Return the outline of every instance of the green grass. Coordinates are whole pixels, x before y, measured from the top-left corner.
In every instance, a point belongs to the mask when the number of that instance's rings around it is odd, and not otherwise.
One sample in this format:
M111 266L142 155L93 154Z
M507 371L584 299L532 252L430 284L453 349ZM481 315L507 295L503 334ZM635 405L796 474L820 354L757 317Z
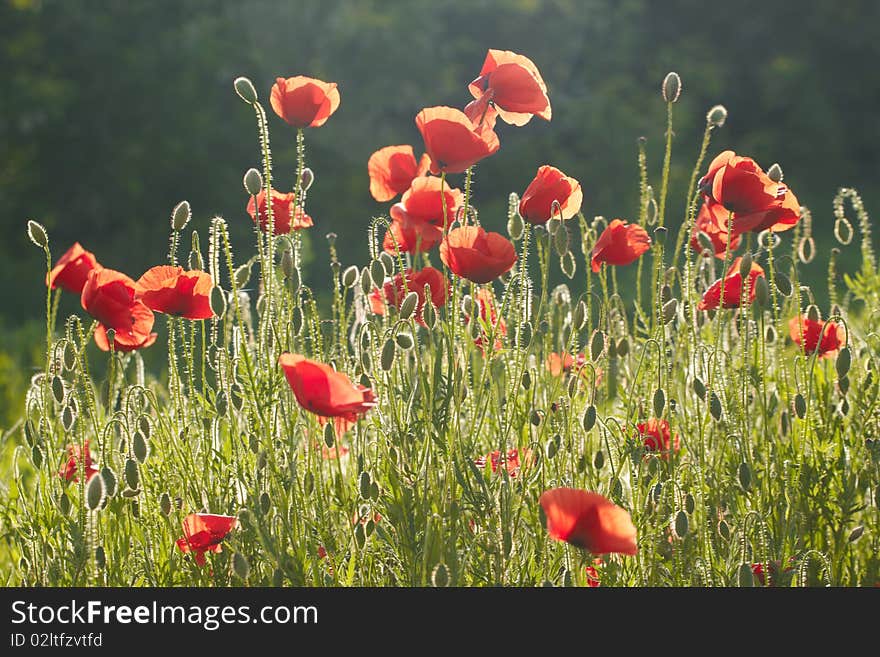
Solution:
M771 283L769 300L741 311L696 312L699 295L722 267L659 233L639 264L641 290L619 288L613 269L591 274L588 257L604 220L579 217L549 232L522 226L513 212L508 219L520 253L513 273L492 284L505 323L465 324L460 305L478 286L452 277L452 297L430 329L397 316L366 313L361 269L350 285L329 241L333 279L318 291L299 284L300 235L258 238L256 254L231 253L224 220L214 219L207 234L206 268L230 296L224 317L199 323L157 315L160 343L171 333L169 366L156 378L145 371L141 354L107 354L86 349L94 326L83 312L53 326L48 368L64 385L57 398L44 376L32 381L23 418L2 437L10 463L0 486L0 561L5 585L201 586L206 585L406 586L588 585L587 566L596 566L602 586L737 586L754 584L753 563L775 572L774 585L873 586L880 576L877 336L880 281L870 244L870 223L856 196L848 192L834 205L844 223L844 197L854 199L863 244L837 245L847 257L863 257L861 274L841 282L830 269L828 295L837 305L822 312L846 321L851 366L805 354L788 339L788 321L810 303L810 289L797 290L808 266L797 253L810 228L803 220L771 249L748 242ZM629 511L638 532L638 555L602 558L548 537L538 497L557 485L597 491ZM379 403L340 441L297 404L276 362L287 351L332 364L374 390ZM240 523L203 568L176 548L184 515L198 511L239 516ZM85 482L69 483L58 476L70 446L88 440L109 492L95 511L87 508ZM633 428L652 415L666 418L682 447L667 460L646 451ZM514 449L531 453L516 477L473 464L490 451ZM551 352L587 353L586 374L551 375L545 363ZM379 256L382 219L369 230L372 269L391 276L408 258ZM320 446L337 441L350 451L339 459L323 459ZM503 348L483 353L469 337L480 330L486 346L499 339ZM549 273L559 269L570 283L548 290ZM263 177L269 180L268 136L265 132ZM646 209L652 191L644 187L619 193L640 193ZM415 338L414 345L391 343L402 332ZM43 272L34 271L29 284L41 291ZM634 220L652 229L647 209ZM329 295L332 301L320 311L315 297ZM500 230L498 218L483 218L488 229ZM172 260L183 234L173 230ZM672 201L667 214L687 214ZM665 174L655 180L665 197ZM301 149L297 180L306 163Z

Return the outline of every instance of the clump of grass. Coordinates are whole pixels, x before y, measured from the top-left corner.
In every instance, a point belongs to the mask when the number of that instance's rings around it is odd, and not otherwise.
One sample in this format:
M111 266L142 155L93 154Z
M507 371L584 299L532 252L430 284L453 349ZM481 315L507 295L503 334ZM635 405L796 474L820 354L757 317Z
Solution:
M32 379L20 425L4 439L17 441L10 473L0 491L1 556L8 585L144 585L469 586L492 585L626 586L873 585L880 580L878 517L880 474L876 303L880 291L867 214L856 192L843 189L834 203L840 249L847 249L854 231L844 212L844 199L852 201L862 233L862 269L841 288L831 261L827 282L835 305L820 313L800 273L812 260L808 220L786 233L746 236L744 251L767 272L751 305L744 285L737 309L697 310L700 295L731 265L731 249L722 261L689 245L701 198L698 183L713 132L724 124L724 108L711 109L674 244L665 239L673 107L682 87L678 75L663 82L669 128L656 201L640 143L639 223L653 230L651 247L637 266L651 272L635 291L619 287L614 266L591 273L590 256L609 220L583 216L561 222L558 202L546 227L523 222L512 194L507 227L518 248L518 264L494 283L480 285L452 276L448 304L410 302L373 314L370 299L389 279L432 258L382 249L378 230L390 221L378 217L367 232L371 262L347 266L337 260L334 235L327 235L332 278L316 291L303 283L300 231L276 235L277 215L268 203L268 230L255 229L255 254L233 253L225 220L217 216L190 235L189 267L210 274L212 319L193 321L167 315L168 370L146 373L139 351L98 353L108 374L98 381L90 343L97 324L79 315L56 321L57 293L47 290L46 367ZM539 498L545 490L563 486L596 491L630 512L638 533L637 555L601 557L548 537ZM377 404L343 433L300 406L277 362L283 352L330 364L376 395ZM193 512L239 518L204 568L177 547L185 517ZM253 201L284 177L273 172L267 116L251 84L239 78L235 88L256 114L261 168L245 175L245 192ZM788 320L801 315L845 330L846 345L831 359L804 351L789 339ZM291 215L305 211L306 191L315 176L307 166L304 131L299 126ZM172 211L169 264L180 262L192 211L183 202ZM481 225L471 196L473 167L467 168L461 224ZM28 231L52 270L49 236L33 221ZM570 282L549 290L549 273L557 267ZM640 425L658 428L650 445ZM329 313L316 300L329 292ZM413 293L404 275L402 297ZM86 450L97 473L87 472Z

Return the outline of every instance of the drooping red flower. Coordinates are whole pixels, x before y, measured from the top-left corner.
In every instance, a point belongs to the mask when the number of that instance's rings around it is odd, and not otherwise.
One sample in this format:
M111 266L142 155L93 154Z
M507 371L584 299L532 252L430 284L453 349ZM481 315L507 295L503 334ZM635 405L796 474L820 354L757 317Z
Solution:
M279 363L299 405L318 416L318 421L323 424L332 418L338 435L343 433L377 403L373 391L363 386L353 384L349 377L325 364L310 360L299 354L283 353L279 359Z
M503 465L508 474L512 478L516 478L522 468L526 467L531 462L532 452L528 447L521 450L515 449L511 449L504 455L498 450L493 451L489 454L478 457L474 460L474 464L479 468L485 468L488 462L493 473L498 472L499 465Z
M552 113L546 86L535 64L527 57L508 51L489 49L479 76L469 86L469 90L475 99L493 103L499 115L507 124L519 126L525 125L535 115L549 121Z
M827 358L836 355L839 350L846 345L846 333L843 325L835 321L825 322L821 320L814 320L806 316L799 316L791 319L789 325L790 336L793 341L800 346L806 355L817 353L819 358Z
M112 329L116 332L113 348L117 351L129 351L147 347L154 343L157 336L151 332L154 321L154 314L143 302L136 298L137 284L128 276L115 270L103 268L91 271L81 293L81 302L84 309L99 322L94 335L97 346L104 351L109 351L110 346L106 330Z
M489 97L485 95L480 98L472 101L465 106L464 113L475 127L478 134L482 134L485 132L494 131L498 116L498 112L494 106L489 101Z
M661 459L668 460L671 453L679 452L680 446L680 438L678 434L672 436L669 423L666 419L650 418L646 422L637 424L637 429L643 441L643 445L646 451L651 452L656 452Z
M182 522L184 536L175 542L182 553L192 553L197 565L202 566L206 565L205 552L211 552L218 553L222 551L221 543L236 526L237 520L236 516L231 516L197 513L193 513L186 516Z
M742 277L740 271L740 264L743 257L737 257L729 268L724 278L724 296L723 303L721 303L721 295L722 279L717 280L707 289L697 307L700 310L718 309L720 303L725 308L735 308L740 306L742 291ZM746 295L746 304L750 305L755 299L755 286L757 278L765 275L763 268L753 261L748 277L748 287Z
M728 240L728 220L729 212L721 205L708 198L701 205L700 210L696 218L690 242L691 248L698 253L704 250L698 236L700 232L705 233L710 239L716 258L724 258L729 247L731 251L737 250L741 242L741 235L734 233L732 239Z
M193 320L201 320L213 318L214 314L210 306L210 296L213 285L211 277L208 273L201 271L187 271L180 267L160 265L146 271L137 282L137 297L145 303L152 310Z
M488 283L512 268L518 259L512 242L499 233L487 232L480 226L468 225L451 230L440 243L440 259L458 276L476 283Z
M426 174L430 167L430 159L427 154L423 154L418 164L411 145L394 145L382 148L374 152L368 160L368 172L370 180L370 192L375 200L381 202L388 201L410 188L411 183L417 178Z
M592 272L598 273L603 262L609 265L626 265L635 261L651 247L651 240L644 228L636 224L630 224L620 219L614 219L605 229L598 239L592 251L591 264Z
M733 213L732 230L734 235L765 230L782 231L790 229L800 220L800 207L796 197L785 185L773 181L751 158L738 156L732 151L724 151L710 163L708 172L699 182L704 195Z
M618 553L632 555L637 554L636 529L628 512L597 493L584 490L562 487L545 491L539 499L547 520L547 529L550 536L556 540L565 541L595 554Z
M72 444L68 446L68 459L60 472L58 473L61 478L68 482L78 483L77 471L80 458L80 447L76 444ZM90 481L93 476L99 473L99 468L92 461L89 448L89 442L87 439L84 443L82 452L84 468L86 475L86 482Z
M296 207L295 193L282 193L272 188L271 198L274 227L274 235L288 234L293 230L308 228L313 226L313 219L300 207ZM256 196L257 204L259 211L259 217L260 229L264 232L269 232L269 218L266 197L266 190L262 189ZM257 217L255 210L254 196L251 196L247 206L247 212L256 223Z
M551 218L569 219L576 215L580 209L583 197L580 183L576 180L567 176L557 168L548 165L544 165L539 168L535 177L524 192L519 205L520 216L529 223L542 225L547 223ZM559 211L554 214L554 201L559 202Z
M434 306L438 308L445 306L448 296L450 287L442 272L430 266L417 271L410 269L405 270L405 276L399 273L385 282L381 291L376 287L369 297L370 302L373 313L384 316L387 304L398 309L409 291L418 294L418 300L415 312L415 318L418 323L424 326L422 312L426 298L424 289L427 284L430 288L431 300Z
M444 228L449 226L455 219L457 210L463 204L463 195L459 189L447 187L441 191L441 179L434 177L421 177L415 179L400 201L391 208L392 223L383 242L383 249L390 253L395 253L395 241L401 252L412 253L427 252L441 240ZM446 215L442 212L445 204Z
M77 241L60 257L46 277L46 284L53 289L60 287L63 289L78 295L81 293L90 272L95 269L100 267L93 253L86 250Z
M474 299L480 313L480 318L484 324L474 342L482 354L492 332L494 329L495 337L493 347L495 351L502 350L503 344L501 338L507 335L507 327L505 319L499 316L496 299L491 287L481 287L475 292ZM465 323L469 322L471 317L465 313Z
M336 83L330 83L304 76L297 76L285 79L278 77L272 88L270 102L277 115L290 125L297 128L316 127L322 126L340 105L340 95Z
M476 126L461 110L444 106L438 106L422 109L416 117L415 121L425 143L425 149L431 159L431 173L438 174L442 172L451 173L461 173L474 164L497 151L501 145L494 130Z

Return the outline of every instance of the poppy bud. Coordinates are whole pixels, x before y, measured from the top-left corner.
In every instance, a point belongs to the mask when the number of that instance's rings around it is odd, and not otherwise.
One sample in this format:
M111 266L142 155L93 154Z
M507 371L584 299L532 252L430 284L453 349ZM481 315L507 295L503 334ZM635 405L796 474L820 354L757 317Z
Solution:
M218 285L212 288L209 302L211 310L217 318L222 318L225 314L227 303L225 293Z
M665 408L666 402L665 391L661 388L657 388L653 396L653 406L654 414L657 418L661 417Z
M291 249L286 249L282 252L281 259L281 268L284 275L287 279L290 279L295 268L294 265L293 254Z
M315 179L315 174L311 168L306 167L302 171L300 182L300 188L302 191L306 191L310 188L313 183Z
M108 328L106 331L107 339L108 343L112 348L115 344L115 335L116 331L112 328Z
M342 274L342 283L345 288L352 288L356 282L358 277L358 271L357 266L353 265L345 269Z
M196 271L202 271L204 268L203 258L199 250L191 250L189 254L188 261L188 269Z
M250 566L245 556L238 552L234 552L232 561L235 574L243 580L248 578L250 571Z
M582 421L582 425L585 431L590 431L594 426L596 421L597 413L595 405L591 404L586 409L584 413Z
M427 299L422 310L422 318L427 328L432 329L435 327L437 319L437 313L431 301Z
M404 350L410 350L414 345L414 340L412 334L407 331L401 331L396 334L395 339L397 346Z
M568 229L563 226L559 226L553 236L554 246L558 255L561 257L568 253L570 240Z
M555 236L557 232L561 226L561 220L554 216L548 220L545 226L548 232L551 236ZM552 205L553 209L552 211L554 214L558 214L559 202L554 200Z
M183 230L191 218L191 208L188 201L184 200L177 204L172 211L171 220L171 226L174 231L179 231Z
M712 391L710 394L709 402L710 412L712 416L716 421L720 421L722 415L723 409L721 401L716 392Z
M745 462L741 462L738 468L738 480L743 490L748 491L751 485L751 471L749 465Z
M567 251L562 257L560 261L560 266L563 273L571 280L574 276L576 267L575 258L571 251Z
M836 371L839 378L842 379L846 376L850 369L851 363L851 352L849 347L843 347L838 354L835 365L836 365Z
M366 295L369 295L371 291L374 286L370 272L370 270L368 267L364 267L361 271L360 280L360 284L362 292Z
M251 261L238 267L235 271L235 281L238 288L241 289L247 285L251 275Z
M130 489L135 490L138 488L139 482L139 474L136 461L132 459L127 459L124 467L125 480Z
M449 586L449 571L445 564L441 562L436 565L432 572L431 578L432 584L435 588L443 588Z
M543 413L540 409L536 409L531 412L530 417L530 423L534 426L538 426L541 424L543 417Z
M140 463L144 463L149 455L149 448L146 440L142 433L136 430L132 443L132 449L136 459Z
M170 515L172 505L171 504L171 500L169 495L167 492L163 492L160 497L160 510L163 515L166 516Z
M859 539L862 535L864 531L864 525L859 525L853 529L849 535L848 540L849 542L853 542Z
M575 330L581 330L585 324L587 309L585 302L581 299L577 303L574 308L572 315L572 324Z
M393 364L395 353L395 343L391 338L385 341L382 349L380 359L380 365L383 370L386 371L390 370Z
M799 419L804 419L806 412L806 402L805 398L802 393L798 392L794 399L794 403L795 411Z
M475 314L475 303L473 299L470 295L464 295L461 302L462 306L462 310L466 315L471 316Z
M765 277L763 276L758 276L755 280L755 290L756 300L761 308L767 308L769 305L769 287Z
M57 375L53 377L51 386L52 390L53 396L58 404L62 403L64 399L64 387L62 379Z
M705 399L706 391L705 386L703 382L699 377L695 377L693 381L693 388L695 392L701 399Z
M249 195L254 196L259 194L263 187L263 183L262 176L258 170L254 168L250 168L245 172L243 180L243 184L246 191Z
M376 259L371 262L369 271L372 281L376 287L382 286L386 273L384 265L379 259Z
M258 97L253 84L249 78L241 76L235 79L234 82L234 89L241 99L247 103L252 105L257 102Z
M687 514L684 510L680 510L675 517L673 528L675 535L679 538L684 538L689 530L689 522Z
M326 447L331 448L335 445L335 428L333 423L329 422L324 425L323 433L323 437Z
M781 167L778 163L774 163L767 171L767 176L774 182L781 182L783 179L783 171Z
M751 565L747 563L742 563L738 569L737 577L739 586L748 588L754 586L754 576L752 570Z
M27 229L28 235L32 242L37 246L44 249L48 248L48 237L45 228L40 224L30 219L27 224Z
M665 244L668 230L665 226L659 226L654 229L654 238L657 243L661 246Z
M516 335L516 343L518 347L527 348L531 342L533 330L530 322L526 321L519 326Z
M605 346L605 334L600 330L596 330L593 334L590 347L591 359L596 362L601 355Z
M100 473L105 485L105 492L107 497L111 497L115 495L117 487L117 478L115 472L108 466L104 466Z
M781 273L777 272L775 277L775 281L777 289L783 296L787 297L791 295L793 290L791 281L787 276Z
M717 127L722 127L726 121L728 113L726 109L723 105L716 105L709 110L706 116L707 124Z
M105 488L103 478L99 475L93 476L88 481L86 492L86 499L88 510L95 511L100 507L105 498Z
M678 308L678 300L673 298L662 306L662 319L664 323L668 323L674 318Z
M524 221L517 212L512 215L509 220L507 226L508 232L512 240L518 240L522 238L524 230Z
M411 291L406 296L401 303L399 310L399 315L401 319L406 320L410 318L415 310L419 299L418 295L415 291Z
M665 76L662 86L662 96L665 102L670 103L675 103L680 96L682 85L680 77L676 72L670 72Z
M538 242L545 249L548 244L549 240L549 234L546 229L544 225L535 225L534 228L534 233L537 244Z

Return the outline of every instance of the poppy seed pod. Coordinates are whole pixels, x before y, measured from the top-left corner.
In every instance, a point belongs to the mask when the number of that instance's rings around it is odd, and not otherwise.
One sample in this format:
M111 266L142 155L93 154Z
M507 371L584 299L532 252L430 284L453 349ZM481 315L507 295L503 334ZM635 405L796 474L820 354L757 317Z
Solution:
M249 78L241 76L234 80L234 89L241 99L247 103L252 105L257 102L258 97L253 84Z
M665 102L670 103L675 103L680 96L682 85L680 77L676 72L669 72L663 80L662 89L662 96Z
M177 204L172 211L171 220L171 226L174 231L179 231L183 230L191 218L191 208L188 201L184 200Z
M722 104L714 106L708 111L706 116L707 124L717 127L722 127L726 121L728 114L727 110Z
M250 168L245 172L243 179L243 185L246 192L252 196L257 196L263 188L263 181L262 176L258 170L254 168Z
M45 229L42 225L35 221L29 220L27 224L27 230L30 240L37 246L44 249L48 248L48 237Z

